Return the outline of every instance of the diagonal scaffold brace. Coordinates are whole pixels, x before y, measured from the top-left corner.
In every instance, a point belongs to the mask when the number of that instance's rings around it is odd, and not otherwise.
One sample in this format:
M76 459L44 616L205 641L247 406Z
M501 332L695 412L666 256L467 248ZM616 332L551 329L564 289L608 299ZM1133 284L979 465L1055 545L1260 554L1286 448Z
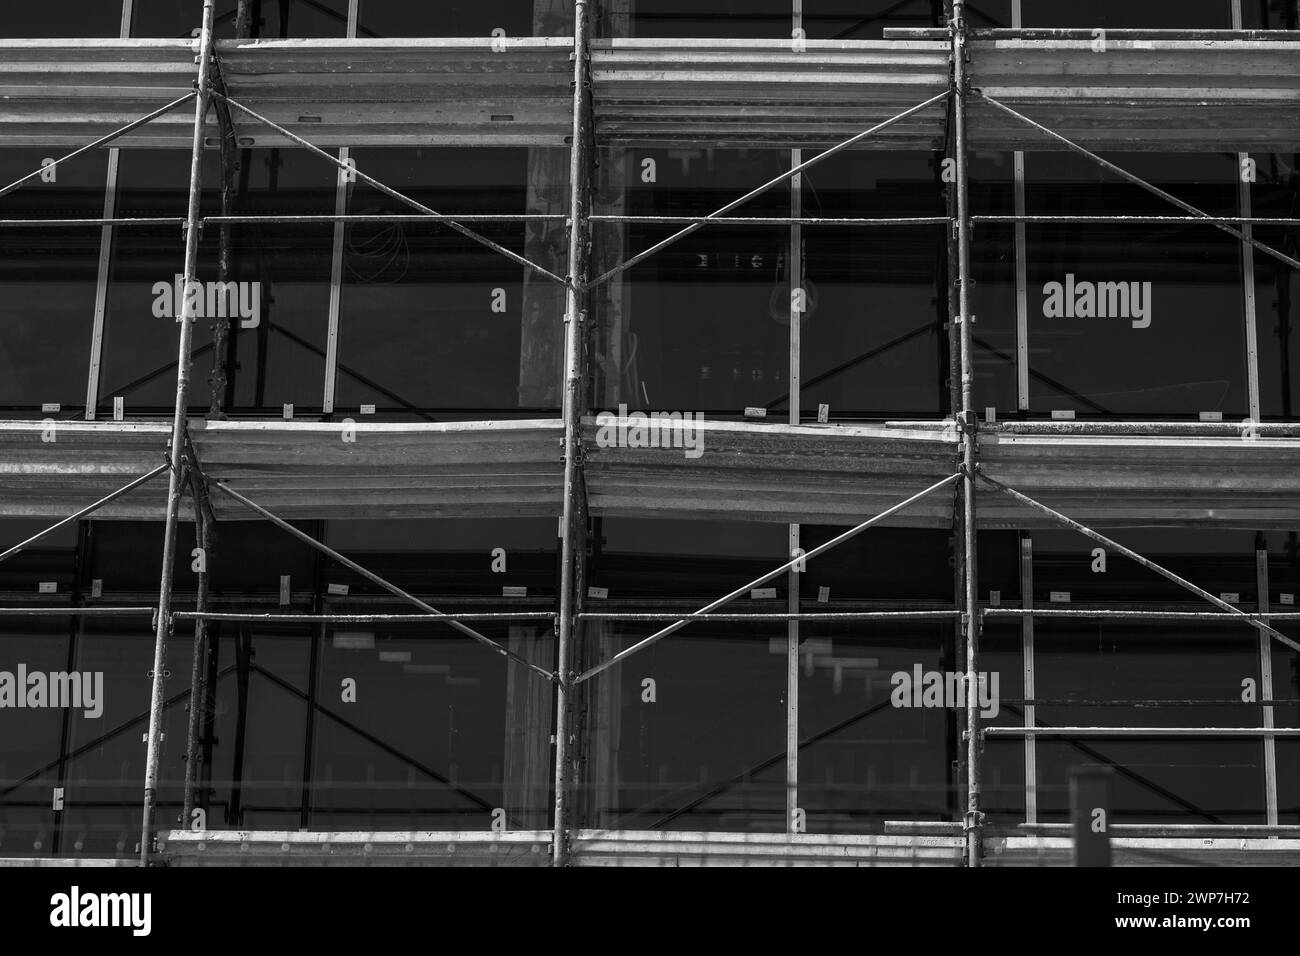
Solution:
M977 468L974 475L990 487L1043 514L1062 526L1075 531L1119 553L1218 607L1229 616L1236 617L1294 650L1300 651L1300 644L1268 624L1266 619L1237 608L1213 594L1129 548L1036 500L990 477Z
M0 189L0 197L7 195L50 170L77 157L106 145L135 130L155 120L190 101L198 95L195 91L190 91L160 108L53 161L9 184ZM98 223L107 221L102 219L85 221Z
M170 464L164 463L75 513L66 517L0 553L0 563L65 526L88 516L112 502L169 470Z
M925 498L959 481L962 477L960 472L949 476L820 545L789 561L719 598L689 615L639 641L578 676L574 683L584 682L621 662L641 650L676 632L693 621L708 620L709 613L733 601L759 586L780 576L889 518Z
M1230 224L1232 220L1214 216L1183 200L1113 163L979 90L972 90L984 102L1043 134L1101 167L1190 214L1196 220L1201 220L1223 231L1293 269L1300 269L1300 261L1252 237ZM1112 217L1096 217L1101 221Z
M555 675L512 652L498 642L463 624L453 615L447 615L415 596L312 537L219 480L210 480L210 486L219 490L269 521L299 540L329 557L394 595L426 612L432 620L444 623L463 634L474 639L496 653L523 666L549 681L555 681Z
M584 290L593 289L711 223L723 219L729 213L782 183L792 179L811 167L912 116L948 98L952 90L945 90L903 111L792 167L706 216L695 219L684 228L630 258L583 285ZM945 217L926 217L925 222L945 222ZM915 224L921 220L900 218L899 224ZM616 217L600 217L607 220Z
M315 155L320 157L348 174L378 190L382 193L416 210L432 220L441 222L450 228L553 282L567 286L566 280L538 264L406 195L348 164L261 114L214 89L212 96L224 104L241 112Z

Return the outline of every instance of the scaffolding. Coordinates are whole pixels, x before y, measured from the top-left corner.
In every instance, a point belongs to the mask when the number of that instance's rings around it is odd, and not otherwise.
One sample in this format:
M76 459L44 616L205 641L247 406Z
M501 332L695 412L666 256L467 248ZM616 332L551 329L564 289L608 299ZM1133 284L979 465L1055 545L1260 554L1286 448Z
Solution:
M445 613L300 530L242 490L238 480L207 473L202 449L239 426L192 422L188 411L194 315L189 298L179 322L175 400L165 462L0 554L1 561L167 474L160 582L156 607L0 609L0 615L153 615L154 647L139 852L142 866L157 862L162 847L155 818L168 642L179 622L193 622L195 649L190 700L204 693L200 664L208 621L295 623L440 622L520 665L555 688L553 826L546 832L422 834L425 844L458 843L481 861L506 844L541 850L559 867L578 856L629 859L711 853L718 859L936 861L979 867L987 859L981 772L986 738L1024 737L1027 779L1033 775L1033 741L1041 736L1253 738L1264 744L1270 803L1265 827L1117 827L1117 841L1139 854L1187 844L1300 853L1300 828L1277 824L1275 739L1300 736L1300 727L1274 727L1271 682L1264 690L1262 727L1062 727L1037 724L1031 671L1034 618L1181 621L1254 628L1263 658L1274 641L1298 651L1300 644L1273 626L1300 615L1269 611L1265 583L1258 612L1245 611L1095 530L1019 489L1023 465L1057 453L1071 435L1126 442L1136 466L1157 470L1188 456L1236 467L1247 492L1266 487L1277 505L1242 512L1262 527L1287 527L1296 515L1300 422L1262 423L1251 310L1250 443L1234 423L980 422L973 393L972 230L980 223L1014 224L1018 260L1020 408L1028 410L1023 304L1025 225L1036 222L1203 224L1237 239L1248 267L1255 252L1300 269L1299 260L1253 237L1252 225L1300 225L1297 219L1211 215L1096 154L1089 146L1153 142L1157 148L1267 145L1259 120L1289 96L1278 84L1237 84L1238 95L1205 103L1211 121L1192 129L1173 113L1203 90L1181 88L1146 132L1127 127L1107 141L1104 128L1132 105L1120 79L1089 72L1076 55L1093 37L1080 31L978 30L968 26L965 0L952 0L946 30L888 30L883 44L593 40L593 0L573 0L573 40L516 40L527 75L549 77L544 111L553 110L560 64L568 63L569 129L557 137L554 115L517 140L489 130L457 130L466 142L568 145L569 203L565 215L473 216L440 213L355 168L346 155L349 144L404 141L340 124L341 151L334 154L229 91L259 57L278 53L311 64L374 42L357 40L357 0L350 0L347 41L246 44L214 39L214 0L203 0L193 90L61 157L54 166L134 135L192 105L193 117L136 142L177 144L184 129L192 152L185 217L72 219L0 221L0 227L181 225L184 237L184 280L196 281L199 237L208 224L221 229L225 257L235 223L333 223L336 248L347 223L376 220L362 215L270 216L202 215L200 171L209 111L218 113L223 167L229 167L237 117L260 131L242 139L297 146L414 210L403 220L439 222L564 290L561 420L516 425L546 445L560 438L563 468L536 495L559 493L561 581L556 612ZM596 613L585 609L588 520L618 490L602 476L585 410L591 369L591 292L705 226L791 226L791 287L798 286L798 231L805 226L941 226L951 230L950 340L955 368L953 418L942 422L892 422L882 427L832 427L845 449L911 460L908 477L811 516L853 526L802 554L797 521L810 519L796 494L786 504L793 558L690 613ZM586 684L640 651L698 621L786 621L789 684L785 762L787 828L785 835L584 831L570 824L571 800L583 770L575 735L574 698ZM948 620L956 625L966 688L974 689L981 669L981 622L1000 617L1021 621L1028 660L1022 727L983 726L976 693L968 692L961 720L965 798L960 820L949 824L894 822L882 836L834 837L803 833L798 825L798 640L801 621ZM728 83L743 82L745 52L775 57L776 78L807 99L828 93L817 72L829 62L861 69L841 98L869 90L876 120L845 138L839 116L759 116L749 134L711 124L706 109L688 134L703 142L791 146L790 168L704 217L597 215L592 210L595 142L654 142L670 136L632 105L658 88L626 64L673 62L676 51L716 51ZM173 585L177 529L188 488L201 548L234 504L248 510L420 611L416 614L302 614L211 611L206 570L200 573L196 611L174 610ZM987 511L999 522L1066 527L1154 572L1215 607L1215 611L1034 608L1027 589L1022 608L980 606L976 538ZM959 585L955 607L924 611L803 612L796 582L804 564L849 539L924 505L923 522L956 530ZM1178 216L1027 216L1019 182L1015 216L974 215L970 210L968 153L982 147L1015 148L1018 170L1034 135L1075 153L1178 208ZM799 199L800 173L846 150L885 137L894 148L947 142L953 172L949 216L846 219L804 216ZM1196 51L1205 69L1224 77L1247 61L1293 75L1300 33L1228 31L1110 31L1109 42L1160 74ZM567 232L567 271L562 276L465 225L485 221L561 220ZM716 425L719 438L797 457L808 434L799 410L799 323L792 307L789 427ZM592 277L592 225L599 222L681 224L673 234ZM539 667L474 628L470 621L553 621L556 667ZM1093 83L1073 114L1070 97L1013 87L1011 53L1020 67L1061 56ZM259 839L318 853L323 845L374 858L411 850L412 834L366 834L364 852L356 835L275 832ZM576 651L584 621L664 623L646 637L583 670ZM257 834L179 831L167 837L175 855L243 854ZM757 586L789 576L790 606L786 613L716 613ZM1056 828L1038 822L1030 799L1023 834L1002 838L1001 849L1042 857L1062 850ZM394 42L395 55L416 59L481 55L485 41ZM745 203L783 184L794 184L789 217L733 216ZM194 806L200 708L190 708L183 820ZM339 301L337 267L332 284L325 412L332 412ZM1191 522L1225 506L1204 488L1203 498L1161 516L1170 523ZM338 425L276 424L272 439L305 440L337 433ZM390 434L439 441L455 428L392 425ZM714 80L674 66L663 82L695 83L691 96ZM517 77L488 73L486 82L506 98L521 92ZM1272 134L1300 142L1300 118L1287 113ZM112 423L86 423L83 435L126 441ZM1038 102L1055 121L1040 122L1003 100ZM911 71L907 84L880 85L877 71ZM1077 495L1071 503L1092 516L1106 509ZM41 175L38 170L0 189L0 198ZM1071 138L1052 128L1073 123L1092 132ZM223 381L213 380L212 408L219 414ZM96 400L92 381L85 416L93 420ZM1197 491L1195 476L1177 476L1183 489ZM809 144L832 145L804 158ZM1017 507L995 511L1000 496Z

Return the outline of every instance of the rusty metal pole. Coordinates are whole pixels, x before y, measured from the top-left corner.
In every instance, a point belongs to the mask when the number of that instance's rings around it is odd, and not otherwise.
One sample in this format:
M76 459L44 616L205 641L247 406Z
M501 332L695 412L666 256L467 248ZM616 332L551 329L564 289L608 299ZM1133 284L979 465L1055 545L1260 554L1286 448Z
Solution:
M176 393L170 451L171 464L160 582L159 606L156 623L140 849L141 865L149 866L152 849L153 816L157 790L162 734L164 675L167 639L171 628L171 605L178 516L183 487L181 460L185 446L188 389L194 316L190 314L193 298L186 294L180 320ZM204 123L209 104L210 75L212 58L214 0L204 0L202 26L198 43L198 71L185 242L184 281L186 291L196 278L201 208L201 165L204 140Z
M219 130L221 166L221 207L223 218L234 214L236 199L239 193L238 180L241 164L236 132L228 103L218 98L213 101ZM229 317L219 316L213 319L212 370L209 378L210 394L209 419L224 420L229 386L228 371L234 360L234 344ZM234 252L234 222L224 221L220 224L217 280L224 283L229 280ZM250 37L252 9L250 0L239 0L235 28L235 39L246 39ZM219 63L214 63L213 86L223 93L226 89Z
M251 30L253 11L253 0L238 0L236 15L236 22L235 29L237 38L246 38L251 36Z
M589 214L591 91L589 69L590 18L587 0L575 0L572 140L571 144L568 269L565 322L564 423L564 496L562 520L561 588L558 624L553 863L558 866L568 865L568 800L571 783L569 723L573 677L571 666L578 623L575 608L578 598L577 565L585 552L585 512L583 500L580 421L583 409L585 374L586 283L590 249Z
M212 370L209 377L210 397L209 420L224 420L227 400L228 376L231 342L229 316L212 316ZM236 176L240 167L235 130L228 105L217 99L215 108L220 136L221 176L221 208L223 216L230 216L234 211L234 203L237 190ZM219 242L217 280L223 283L228 282L232 271L234 223L223 221L219 227ZM223 89L219 70L217 79Z
M972 317L969 306L970 264L970 227L968 195L966 139L966 39L965 0L954 0L951 19L955 179L957 207L957 283L960 342L961 398L963 539L966 645L967 808L964 823L967 845L967 862L970 867L981 866L983 818L980 808L981 790L981 735L979 727L978 682L980 618L977 612L977 552L975 498L976 449L978 438L973 399Z
M190 708L187 731L183 804L181 825L185 830L192 827L192 814L195 807L195 792L198 775L200 727L206 711L208 690L205 679L207 651L207 618L199 616L194 618L194 631L189 704ZM204 558L199 572L196 608L197 614L205 614L209 608L210 583L208 562L212 559L214 532L210 506L205 492L204 479L197 469L197 462L192 461L189 474L196 529L196 542Z

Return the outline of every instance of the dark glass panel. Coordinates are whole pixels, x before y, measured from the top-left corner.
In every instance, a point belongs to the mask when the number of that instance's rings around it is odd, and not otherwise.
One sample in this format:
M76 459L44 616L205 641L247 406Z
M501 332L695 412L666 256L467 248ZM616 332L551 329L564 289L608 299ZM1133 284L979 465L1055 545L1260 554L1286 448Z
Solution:
M1029 346L1031 366L1030 408L1039 415L1066 408L1084 416L1193 416L1207 410L1241 418L1247 411L1239 242L1212 227L1191 224L1031 223L1027 228ZM1026 155L1027 212L1032 215L1181 215L1178 209L1081 157L1033 153ZM1236 215L1236 162L1233 156L1201 154L1117 154L1106 158L1212 215Z
M9 3L0 22L0 39L19 38L117 38L120 34L122 0L52 0L38 4Z
M606 518L600 523L601 552L589 575L591 585L609 588L611 598L695 600L698 596L709 600L728 592L787 560L787 527L779 524L663 519ZM786 583L782 578L770 583L783 593Z
M1297 29L1298 21L1297 17L1299 13L1293 4L1281 4L1273 3L1268 0L1243 0L1242 7L1243 27L1247 29L1261 29L1292 30Z
M980 418L991 405L1005 416L1018 408L1016 351L1017 331L1014 227L1008 224L979 223L972 226L970 244L972 286L968 288L969 310L974 317L971 334L974 406ZM1009 215L1014 213L1014 171L1013 154L999 151L977 151L968 158L969 202L972 215ZM956 293L955 257L950 274L952 295ZM936 268L943 270L949 266L942 258ZM955 241L952 246L954 257L957 249ZM960 384L959 365L956 380Z
M1039 620L1035 629L1036 688L1039 699L1080 701L1071 705L1039 706L1036 716L1042 726L1216 727L1259 726L1259 706L1239 704L1243 678L1259 679L1258 642L1253 636L1221 627L1198 630L1179 625L1134 625L1113 621L1066 623ZM1068 770L1077 763L1106 763L1121 767L1112 797L1115 817L1122 822L1263 823L1263 779L1261 749L1258 741L1206 737L1202 739L1115 739L1039 740L1040 812L1044 819L1064 819L1068 811ZM1184 646L1194 640L1196 653L1179 655L1177 668L1169 667L1171 648ZM1096 700L1143 701L1142 705L1088 703Z
M1271 642L1273 689L1273 699L1292 701L1274 708L1274 727L1300 727L1300 655L1276 641ZM1300 740L1293 738L1276 738L1276 754L1279 824L1300 824ZM1293 640L1300 640L1300 626L1293 622L1282 624L1274 623Z
M1293 739L1278 739L1277 746L1279 823L1289 825L1300 824L1300 741Z
M546 343L556 349L563 323L559 314L532 329L527 352L520 346L524 310L523 269L499 253L434 222L350 223L344 248L338 408L342 410L372 403L387 412L409 414L418 409L503 410L521 408L521 384L532 373L521 367L521 357ZM518 149L477 150L413 148L356 151L354 157L360 170L442 213L519 214L524 210L528 153ZM359 180L350 191L348 212L369 215L416 214L408 207ZM469 223L469 227L520 254L524 252L523 223Z
M1075 0L1067 4L1044 0L1023 0L1023 24L1027 27L1068 28L1141 28L1164 29L1192 28L1225 29L1231 27L1230 4L1221 0L1186 0L1174 6L1160 0Z
M1090 738L1071 741L1041 739L1038 746L1039 817L1042 822L1067 822L1069 818L1069 777L1072 767L1101 764L1119 768L1112 780L1110 796L1113 820L1118 823L1229 824L1264 824L1264 795L1259 742L1221 739L1187 740L1113 740Z
M691 624L679 634L663 639L594 679L593 766L590 785L597 825L619 828L710 829L780 831L784 829L784 623ZM589 611L689 609L734 589L785 560L788 531L783 524L608 518L601 522L601 549L589 583L608 588L610 603L588 601ZM603 621L587 625L579 651L585 667L598 663L666 624ZM784 610L784 601L742 599L728 610ZM781 654L773 653L771 640L781 641ZM771 583L784 593L785 578Z
M38 595L40 582L53 582L56 586L55 595L61 600L71 593L75 582L76 567L77 527L72 524L62 527L13 555L0 564L0 590L25 598ZM49 528L53 521L26 519L2 519L0 523L0 551L6 550Z
M76 670L103 673L103 713L96 719L74 710L71 720L67 807L63 821L65 840L82 854L94 857L129 857L138 852L142 783L145 777L146 749L142 740L147 735L155 638L147 619L88 618L77 641ZM187 727L186 701L188 694L192 643L189 635L177 635L168 642L163 688L164 706L156 818L160 831L179 825L183 785Z
M1024 726L1024 691L1023 642L1019 622L986 618L981 627L979 668L987 687L985 701L996 701L995 706L981 706L980 726ZM986 737L981 767L981 806L993 826L1013 826L1025 820L1026 808L1025 781L1026 749L1023 737ZM958 806L964 809L963 785L959 785ZM955 669L964 671L964 658L958 658Z
M151 225L114 228L99 397L102 413L111 414L114 396L123 396L127 415L170 414L176 396L176 363L179 326L176 320L178 276L184 272L185 243L180 225ZM120 154L117 217L186 217L191 155L182 149L128 150ZM194 372L189 393L189 407L197 413L209 405L204 371L211 363L211 323L200 317L193 325L192 350ZM206 229L200 242L198 273L202 281L216 276L217 229ZM212 150L203 157L202 175L204 183L219 183L219 156ZM214 191L204 191L201 214L218 215L221 208Z
M838 545L810 561L800 579L803 600L815 601L820 587L829 587L832 601L867 600L905 602L938 602L951 608L953 595L953 578L949 531L934 529L873 528ZM806 553L849 529L838 526L801 525L800 542Z
M278 594L280 575L290 575L294 592L310 588L315 559L311 550L285 532L261 520L219 522L215 529L215 544L207 558L213 594L219 596L224 592ZM94 522L90 538L90 554L95 577L102 579L104 592L157 591L162 558L163 526L160 522L104 522ZM191 570L195 533L192 521L183 521L177 526L177 552L174 581L178 590L191 594L197 586L197 573ZM317 530L309 523L298 524L310 535Z
M558 544L554 520L497 518L376 521L338 521L328 523L328 544L373 572L419 596L472 603L501 602L504 587L526 587L527 597L508 599L508 607L485 609L523 611L535 606L550 611L557 580L556 552ZM384 589L329 560L322 569L325 584L346 584L349 598L368 602L388 595ZM409 606L403 612L412 614L418 610Z
M799 804L807 813L808 833L881 831L887 819L948 819L955 806L949 773L954 741L951 707L913 707L913 698L902 696L900 673L910 681L915 673L955 670L951 657L952 627L934 623L901 625L877 622L832 626L805 622L800 626L799 755ZM784 664L788 644L784 636L770 641L776 664Z
M935 3L930 0L907 0L901 3L896 0L804 0L802 20L808 39L869 40L881 40L886 28L923 28L943 25L942 3ZM1005 0L992 0L979 6L995 8L1006 5ZM983 24L972 7L970 20L974 26Z
M378 624L333 628L321 651L320 697L313 762L313 829L489 830L495 809L504 809L507 829L539 827L546 802L545 746L550 694L545 681L443 625L425 627ZM475 629L540 662L549 650L550 626L475 624Z
M308 702L311 691L309 633L307 628L222 623L215 632L218 645L209 663L209 675L216 674L215 689L208 691L212 704L213 735L200 734L205 779L198 805L205 809L208 829L298 829L301 824L305 740L312 709Z
M632 19L632 35L642 37L790 38L792 19L791 0L711 0L702 4L692 0L639 0L634 9Z
M44 403L60 403L65 409L52 418L70 418L69 406L84 407L91 345L102 228L96 227L0 228L0 406L21 406L4 414L38 414ZM107 153L99 152L62 164L51 171L55 181L32 180L0 202L0 219L95 219L103 216ZM44 160L58 158L65 150L21 148L0 151L0 180L9 184L41 167Z
M454 0L433 4L413 4L405 0L361 0L358 36L366 37L490 37L496 29L504 30L507 37L534 36L534 17L542 17L548 25L557 20L563 21L566 6L570 7L568 15L571 24L571 5L551 2L520 2L516 0ZM551 35L556 30L546 29L538 35Z
M942 311L947 232L942 225L803 227L804 264L802 285L808 295L800 335L802 367L801 398L804 415L813 420L819 403L829 403L833 417L941 417L946 406L946 312ZM945 216L938 180L938 156L929 153L859 150L840 154L803 172L802 211L807 217L882 218Z
M31 684L19 677L68 671L69 618L45 617L39 619L0 617L0 680L4 685L5 704L0 710L0 842L0 855L12 857L52 856L59 852L57 830L60 813L55 811L55 788L61 786L60 752L66 710L49 706L17 708L17 697L7 699L9 694L21 694L26 705Z
M231 280L259 284L255 298L258 304L257 325L244 328L251 320L232 320L227 372L229 408L280 414L283 403L295 404L295 414L321 407L324 386L334 226L328 223L307 225L248 223L231 228ZM238 194L232 208L239 215L327 215L333 213L338 168L321 158L297 149L241 150ZM206 355L195 368L211 369L212 359Z
M1189 610L1215 610L1188 590L1108 548L1103 569L1094 550L1100 547L1096 542L1070 531L1033 532L1035 604L1048 604L1051 592L1068 592L1072 603L1133 602L1189 603ZM1239 603L1249 608L1258 598L1252 533L1221 529L1212 530L1106 528L1105 535L1214 594L1237 593Z
M740 417L746 406L780 407L788 390L790 289L786 266L789 249L788 226L708 225L621 274L620 312L601 316L608 341L618 343L618 352L606 351L607 375L619 374L621 398L631 409L701 411L717 417ZM608 158L609 163L622 163L628 175L624 214L636 216L703 216L790 168L789 150L693 149L634 149ZM602 226L594 233L597 250L621 245L623 261L681 230L683 224L633 223L626 227ZM738 217L789 217L789 187L775 187L733 212Z
M249 37L265 39L326 37L342 37L346 35L348 1L344 0L260 0L252 5L253 11L249 26ZM201 25L203 4L184 0L134 0L132 37L187 37ZM214 25L218 40L236 37L237 0L217 0L214 13Z
M785 672L783 624L694 625L649 647L594 680L604 681L598 719L607 729L598 733L597 744L608 757L592 780L599 826L621 829L723 830L781 832L784 828ZM611 623L589 629L588 646L597 657L606 659L649 633L655 625ZM780 653L773 653L773 640L781 644Z

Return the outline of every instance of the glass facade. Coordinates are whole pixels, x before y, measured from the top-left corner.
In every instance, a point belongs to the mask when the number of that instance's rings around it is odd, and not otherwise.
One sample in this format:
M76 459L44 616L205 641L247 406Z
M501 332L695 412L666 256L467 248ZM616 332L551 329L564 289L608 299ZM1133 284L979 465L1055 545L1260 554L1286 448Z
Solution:
M202 175L204 215L327 216L336 210L374 220L346 224L340 242L331 223L244 223L204 230L200 277L258 284L258 326L233 322L217 356L209 321L196 326L196 369L225 382L220 406L240 415L323 415L374 403L377 414L409 420L557 414L561 334L541 317L563 304L552 284L443 224L387 220L416 210L298 148L240 148L231 193L223 200L221 158L209 149ZM1011 216L1019 189L1030 221L1020 248L1010 223L980 223L972 244L976 402L1006 418L1050 418L1054 411L1102 419L1289 418L1297 395L1290 267L1256 251L1248 284L1237 239L1195 223L1073 222L1070 217L1173 215L1167 203L1077 154L980 151L970 157L971 205L976 216ZM939 418L952 413L946 241L942 225L844 226L717 226L699 232L608 282L595 301L598 409L625 401L738 418L745 407L788 410L790 249L800 249L802 413L827 403L839 419ZM25 418L54 401L69 415L105 416L120 396L127 415L156 415L170 406L174 361L170 334L157 334L155 283L173 281L182 264L173 224L5 230L0 410ZM362 147L347 152L356 168L436 211L507 218L470 224L475 232L532 261L563 271L567 150L543 147ZM796 161L788 148L601 148L594 204L598 216L706 216L747 188L776 178ZM942 151L853 150L807 170L796 195L785 182L750 201L738 215L783 218L943 217L947 210ZM183 150L124 148L90 153L4 199L7 218L180 217L184 211L189 162ZM1286 218L1294 213L1296 180L1283 153L1104 152L1102 157L1212 215ZM414 12L408 4L368 0L359 7L357 36L381 38L554 35L564 30L547 4L469 5ZM609 36L783 38L790 10L634 4L628 23L613 9L600 23ZM883 30L938 25L943 14L916 4L804 5L809 39L879 40ZM1024 27L1126 29L1169 25L1158 5L1095 3L1083 8L1023 3ZM268 3L255 4L250 37L345 37L347 3ZM610 265L673 234L680 222L595 222L595 262ZM130 36L187 37L176 6L140 0L131 5ZM1218 0L1180 10L1178 27L1227 29L1233 21ZM32 147L0 150L6 182L38 166L56 150ZM0 37L61 36L41 12L7 19ZM972 7L972 26L1009 26L1010 10L995 3ZM1296 227L1257 225L1256 238L1286 253ZM115 37L120 16L94 29L97 4L85 5L86 36ZM1244 26L1277 30L1284 23L1243 3ZM220 30L234 31L234 2L217 9ZM1017 302L1017 261L1025 266L1026 302ZM1250 190L1240 191L1242 158L1253 163ZM1260 349L1248 351L1247 323L1257 326ZM196 414L211 402L200 387L191 398ZM340 277L337 316L330 301L334 275Z
M507 507L491 517L398 517L320 517L294 525L443 612L533 615L471 623L480 641L441 622L212 621L201 649L185 620L168 641L158 815L160 829L365 831L546 830L554 812L556 691L528 665L554 670L562 556L554 518ZM465 215L471 237L294 145L205 150L200 195L203 217L360 217L351 221L208 222L198 246L199 279L239 286L230 314L195 323L189 413L197 418L335 423L362 412L395 425L527 420L558 425L563 410L564 288L490 248L491 243L565 276L570 152L564 143L451 145L431 136L429 145L331 145L330 153L432 211ZM960 412L953 317L951 143L845 151L764 192L733 214L767 222L710 224L621 273L591 294L587 415L618 407L688 410L721 425L753 421L874 427L951 420ZM955 823L966 812L961 708L922 696L921 680L964 670L965 650L956 616L924 619L696 621L586 682L574 710L579 766L572 824L589 829L781 833L793 828L812 834L884 834L892 821ZM974 407L993 422L1293 422L1300 396L1295 270L1210 225L1082 219L1177 214L1167 202L1072 152L978 149L969 156L971 214L1033 222L977 221L971 245ZM1300 740L1193 735L1186 728L1300 727L1298 655L1248 627L1220 622L988 617L980 667L995 687L985 727L1114 728L1106 734L990 735L984 757L984 811L997 827L1068 822L1071 771L1085 763L1113 768L1112 819L1124 824L1300 824ZM9 675L82 675L82 707L11 703L0 709L0 858L137 856L162 523L93 518L76 522L0 563L0 705ZM164 219L168 222L0 227L0 423L108 421L171 421L189 150L126 144L85 154L0 200L0 219ZM580 671L598 665L699 606L842 533L846 525L772 522L754 490L750 519L643 517L635 504L591 516L582 560L587 596L574 650ZM627 144L599 127L593 139L593 272L599 275L821 151L765 145ZM889 525L834 548L793 579L784 573L730 608L756 614L938 611L961 607L961 538L951 528ZM1184 588L1080 536L1001 525L978 532L979 597L986 607L1209 611ZM572 29L569 5L545 0L416 4L401 0L217 3L219 40L560 37ZM602 38L882 41L889 29L943 27L939 2L610 0L596 23ZM265 522L221 520L209 563L212 610L307 615L412 614L412 606ZM1117 512L1104 532L1247 613L1288 610L1300 588L1299 526L1155 528ZM1296 218L1300 186L1294 154L1156 150L1102 151L1102 158L1216 217ZM1295 29L1290 5L1232 3L1024 2L974 2L971 26L1058 29ZM1 18L0 38L190 38L199 3L50 1ZM196 607L195 525L180 521L175 610ZM0 184L14 181L68 147L0 147ZM0 550L45 527L16 506L0 524ZM1297 226L1256 224L1253 237L1295 257ZM926 219L893 226L821 220ZM198 770L186 819L187 757ZM465 485L498 480L464 466Z

